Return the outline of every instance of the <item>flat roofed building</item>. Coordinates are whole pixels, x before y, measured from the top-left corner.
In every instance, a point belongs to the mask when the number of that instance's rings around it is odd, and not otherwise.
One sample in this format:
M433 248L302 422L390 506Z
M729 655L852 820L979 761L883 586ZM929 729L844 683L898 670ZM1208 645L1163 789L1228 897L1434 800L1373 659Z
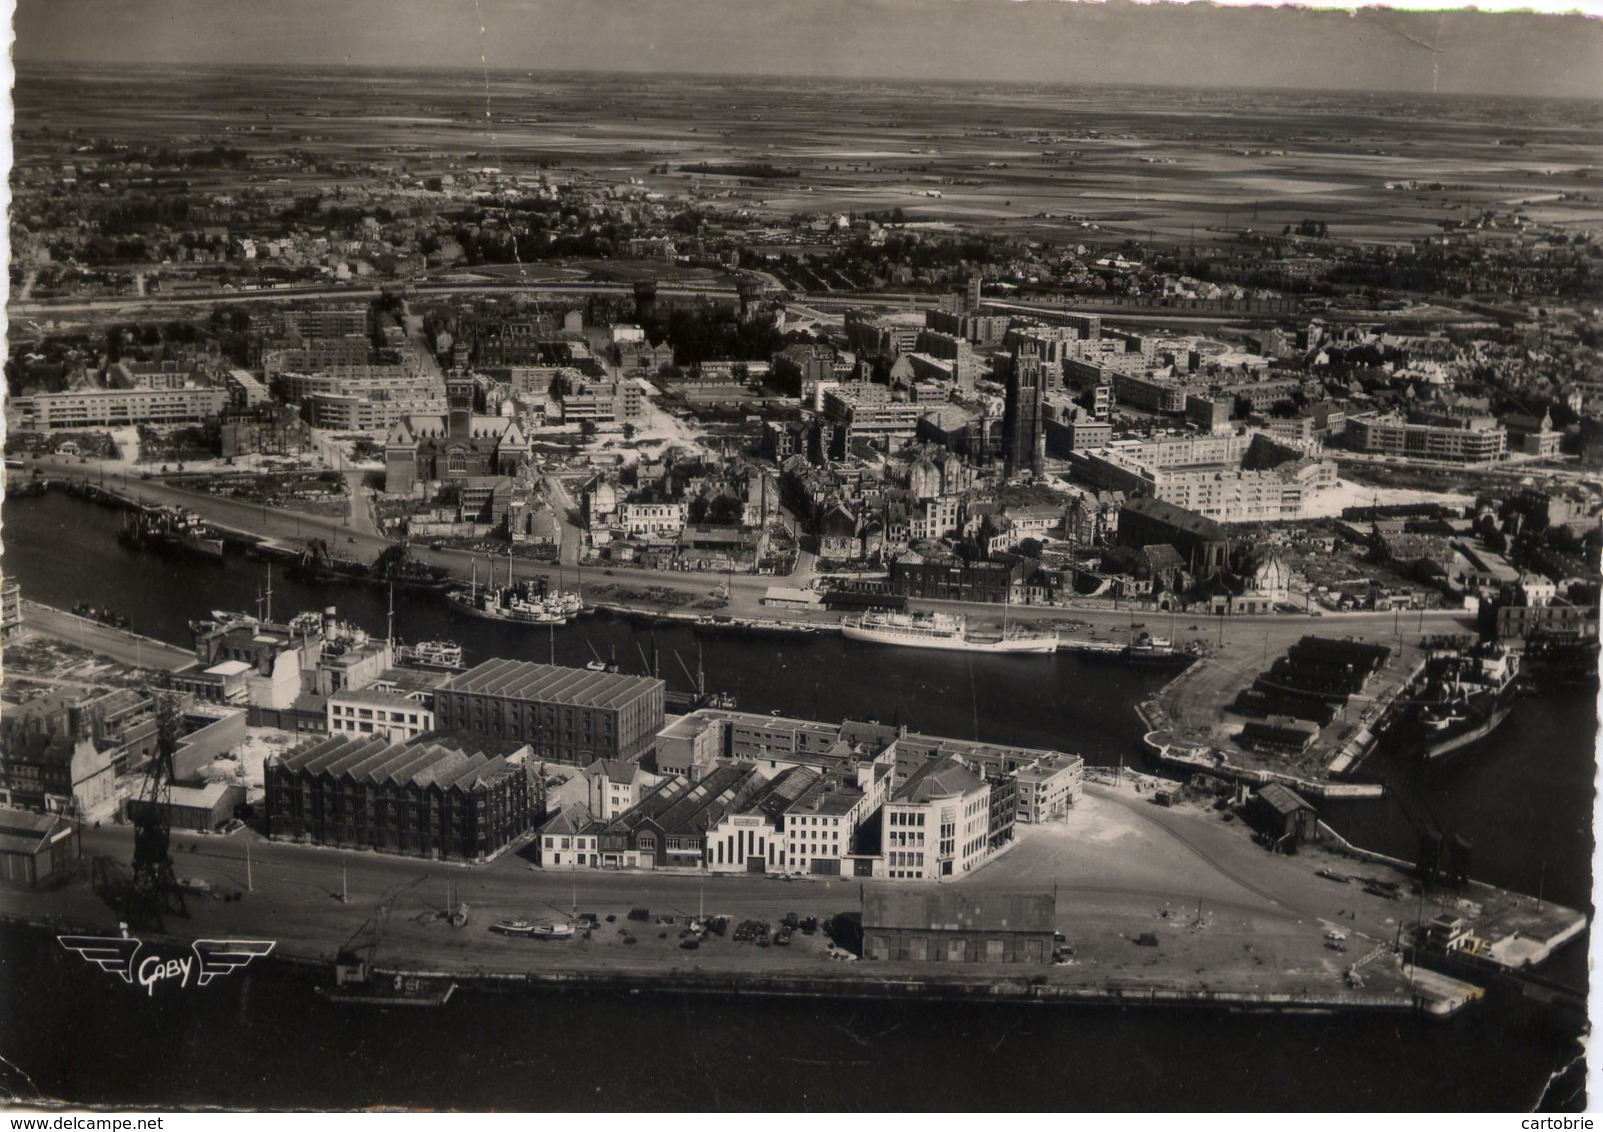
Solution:
M201 787L194 787L174 785L170 788L170 798L166 807L166 818L171 828L210 832L235 817L236 809L246 801L246 788L240 784L225 782L214 782ZM125 804L125 814L132 821L151 804L143 799L129 797Z
M404 742L434 730L434 714L428 692L406 692L375 685L357 690L346 689L333 693L327 701L327 726L330 734L377 735L393 742Z
M513 660L489 660L441 685L435 692L434 707L438 729L525 742L544 760L582 766L601 758L636 760L652 750L656 735L664 726L665 684L662 680Z
M10 399L8 415L17 429L42 430L61 428L106 427L146 423L153 424L200 423L218 417L229 402L229 392L222 388L196 388L158 389L145 388L90 390L40 394Z
M698 711L686 716L668 716L668 721L657 737L655 748L655 766L658 773L665 776L679 776L694 780L703 776L725 752L728 721L719 714Z
M1035 824L1063 816L1083 790L1083 759L1066 756L1059 760L1044 759L1014 772L1016 783L1016 818L1018 822Z
M22 601L20 587L14 583L0 589L0 640L7 640L20 634L23 628Z
M1443 416L1434 416L1418 421L1407 420L1395 414L1356 417L1349 422L1348 433L1354 449L1398 457L1449 463L1481 463L1504 459L1508 450L1508 430L1491 417L1470 417L1453 419Z

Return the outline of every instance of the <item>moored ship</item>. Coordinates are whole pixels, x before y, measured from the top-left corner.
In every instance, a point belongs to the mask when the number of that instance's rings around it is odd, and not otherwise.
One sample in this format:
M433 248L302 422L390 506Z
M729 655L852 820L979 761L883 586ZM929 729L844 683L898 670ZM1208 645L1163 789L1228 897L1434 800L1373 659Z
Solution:
M118 540L122 545L135 549L153 549L160 553L174 553L220 561L224 554L224 542L219 532L208 524L196 513L176 508L164 507L153 510L142 511L130 517L118 533Z
M1132 641L1120 650L1118 657L1129 664L1184 667L1196 659L1194 654L1183 649L1177 649L1170 638L1153 636L1142 630Z
M584 603L575 594L552 591L541 595L539 588L525 581L508 586L493 588L473 587L448 591L447 596L453 607L471 615L493 620L535 625L561 625L584 610Z
M371 581L405 590L442 590L450 584L450 572L446 567L427 564L411 556L408 544L404 541L389 544L380 554L366 573Z
M1474 645L1448 640L1434 643L1428 649L1422 673L1405 694L1406 702L1387 730L1388 745L1405 754L1425 760L1443 758L1489 735L1505 721L1514 708L1516 683L1520 670L1519 654L1492 642Z
M964 615L940 613L906 613L869 611L859 615L842 617L841 630L846 639L917 648L1015 654L1054 654L1058 647L1058 635L1045 634L1009 632L1006 627L995 637L969 631Z
M1522 675L1539 688L1594 685L1599 678L1599 637L1586 633L1537 633L1526 637L1520 662Z
M351 559L340 558L333 555L327 542L321 538L311 538L286 571L286 575L290 580L300 583L314 583L330 581L350 581L365 582L371 580L371 568L367 563Z
M715 635L726 633L749 635L770 635L788 638L809 639L817 635L817 627L809 624L770 618L742 618L720 615L705 615L697 618L693 626L693 632L704 635Z
M457 988L456 982L444 977L399 974L385 975L372 972L366 959L357 953L348 950L341 952L336 961L334 986L317 988L329 1001L349 1005L424 1007L438 1007L448 1003Z
M415 668L445 671L459 671L464 669L462 646L454 641L440 640L430 640L408 645L399 643L395 649L395 660L398 665Z

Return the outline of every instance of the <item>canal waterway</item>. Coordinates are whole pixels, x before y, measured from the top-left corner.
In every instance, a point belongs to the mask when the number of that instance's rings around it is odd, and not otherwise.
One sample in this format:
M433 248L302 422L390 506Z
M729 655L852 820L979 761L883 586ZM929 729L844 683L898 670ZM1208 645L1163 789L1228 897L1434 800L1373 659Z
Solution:
M195 995L164 1003L132 1002L119 985L94 984L23 933L7 932L0 975L5 1056L38 1076L51 1063L55 1095L112 1103L158 1098L247 1106L292 1100L271 1083L298 1082L292 1103L341 1107L382 1102L451 1107L824 1107L1523 1108L1534 1102L1546 1073L1567 1058L1571 1031L1522 1007L1491 1005L1444 1024L1405 1018L1281 1018L1175 1012L697 999L472 995L425 1017L385 1016L384 1032L305 993L265 994L256 975L247 1002ZM825 719L876 719L938 734L1068 750L1098 765L1142 765L1141 726L1133 706L1173 674L1058 657L994 657L889 649L822 633L804 641L696 634L688 626L648 626L601 614L549 631L465 618L436 597L396 598L395 634L406 641L447 637L463 644L469 664L498 655L573 664L615 657L625 672L657 667L671 687L688 689L699 662L709 689L733 692L743 709ZM1527 698L1497 734L1442 767L1388 763L1374 767L1473 843L1476 878L1590 910L1596 694L1582 689ZM188 647L188 622L212 609L255 610L268 576L266 563L231 556L223 566L126 550L115 541L119 513L58 493L5 500L1 571L31 599L68 609L81 601L128 615L135 630ZM388 594L366 586L294 584L273 570L274 614L331 606L372 633L385 632ZM1417 835L1393 800L1326 803L1320 808L1340 833L1369 848L1411 858ZM1549 973L1577 986L1585 982L1585 943L1567 947ZM173 1056L160 1059L140 1034L183 1033ZM96 1068L81 1078L39 1049L82 1049L71 1061ZM81 998L86 1014L52 1005L52 995ZM342 1050L359 1073L330 1070ZM685 1039L665 1046L654 1035L666 1030Z

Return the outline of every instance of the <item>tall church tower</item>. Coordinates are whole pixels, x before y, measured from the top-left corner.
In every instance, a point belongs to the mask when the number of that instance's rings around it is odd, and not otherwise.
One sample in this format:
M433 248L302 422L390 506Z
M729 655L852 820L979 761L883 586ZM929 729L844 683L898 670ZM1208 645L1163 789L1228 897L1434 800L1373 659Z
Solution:
M1004 449L1004 476L1009 480L1028 472L1039 477L1044 472L1044 436L1043 413L1045 377L1046 370L1036 344L1022 341L1014 352L1006 392L1003 433Z
M446 392L449 411L447 435L454 440L464 440L470 437L476 390L476 383L467 373L458 371L446 378Z

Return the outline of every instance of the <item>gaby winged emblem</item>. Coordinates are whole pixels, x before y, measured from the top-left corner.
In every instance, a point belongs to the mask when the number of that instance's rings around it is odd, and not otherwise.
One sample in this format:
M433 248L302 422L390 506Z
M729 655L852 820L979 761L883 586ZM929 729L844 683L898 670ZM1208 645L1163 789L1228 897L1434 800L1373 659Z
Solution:
M231 973L250 964L254 959L265 956L271 952L276 944L272 941L222 940L199 939L193 942L192 946L198 961L198 986L206 986L213 978Z
M78 952L84 960L120 977L130 985L134 980L134 961L142 945L140 939L127 937L99 937L64 935L57 939L66 950Z
M87 962L116 975L127 983L140 985L152 996L157 983L175 980L180 987L189 986L192 978L196 986L204 987L217 977L229 974L270 953L275 946L275 941L199 939L191 943L192 955L165 959L152 953L140 958L143 942L133 937L102 937L63 935L57 939L65 949L76 952Z

